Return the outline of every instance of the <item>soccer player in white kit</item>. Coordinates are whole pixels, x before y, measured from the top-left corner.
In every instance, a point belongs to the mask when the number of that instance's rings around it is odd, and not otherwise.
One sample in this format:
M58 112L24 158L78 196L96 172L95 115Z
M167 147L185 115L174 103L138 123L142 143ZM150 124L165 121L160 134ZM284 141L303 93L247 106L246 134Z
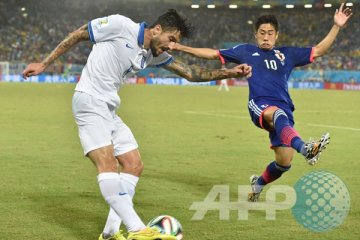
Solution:
M116 113L120 103L120 99L117 93L129 73L134 73L151 65L161 66L191 81L209 81L232 77L240 77L251 74L251 67L245 64L239 65L231 69L224 69L210 70L193 65L189 66L172 58L167 52L183 37L190 37L193 28L186 19L174 10L170 9L164 14L160 16L154 24L149 27L144 22L139 24L124 16L114 15L93 20L68 35L50 54L42 63L30 63L23 72L24 77L40 74L55 60L78 42L89 40L94 43L93 47L75 90L72 101L73 115L78 126L80 140L84 151L84 155L90 158L96 167L98 172L97 180L103 197L110 207L108 218L104 229L99 239L105 239L126 240L119 228L122 221L129 232L127 239L134 240L149 240L153 239L176 240L173 236L162 234L156 230L146 227L134 209L132 199L135 193L135 188L143 169L143 165L138 149L138 145L130 129ZM122 167L122 171L119 175L119 163Z

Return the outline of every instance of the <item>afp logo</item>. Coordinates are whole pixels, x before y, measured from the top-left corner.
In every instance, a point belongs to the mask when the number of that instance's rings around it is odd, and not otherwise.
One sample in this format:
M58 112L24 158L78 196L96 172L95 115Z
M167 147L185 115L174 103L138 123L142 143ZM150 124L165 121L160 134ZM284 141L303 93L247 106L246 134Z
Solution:
M340 178L333 174L325 171L314 171L300 178L295 185L295 189L297 197L296 203L292 208L292 213L298 223L299 223L310 230L317 232L324 232L332 229L342 224L349 213L350 207L350 197L349 192L344 182Z
M276 212L278 211L291 209L293 215L297 222L309 230L317 232L324 232L332 229L342 224L347 216L350 209L350 196L347 188L344 182L338 177L331 173L323 171L315 171L301 177L296 183L294 187L286 185L271 185L266 192L262 192L265 196L265 200L256 202L248 202L247 197L248 193L251 192L251 186L238 185L238 201L230 201L230 187L227 185L215 185L210 191L203 201L193 203L189 208L195 212L191 220L204 220L206 213L210 210L215 210L219 211L219 220L230 220L230 211L235 210L238 212L238 220L248 220L249 215L249 211L265 211L265 220L276 220ZM286 197L281 201L276 201L278 193Z

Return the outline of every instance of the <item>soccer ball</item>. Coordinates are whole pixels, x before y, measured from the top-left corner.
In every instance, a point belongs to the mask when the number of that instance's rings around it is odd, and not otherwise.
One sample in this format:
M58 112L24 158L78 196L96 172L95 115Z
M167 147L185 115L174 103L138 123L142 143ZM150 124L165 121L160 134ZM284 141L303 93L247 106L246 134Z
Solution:
M176 240L181 240L183 237L183 232L182 227L179 221L175 218L171 216L167 215L162 215L157 217L156 217L150 221L147 225L149 227L158 229L162 234L166 234L174 236L178 239Z

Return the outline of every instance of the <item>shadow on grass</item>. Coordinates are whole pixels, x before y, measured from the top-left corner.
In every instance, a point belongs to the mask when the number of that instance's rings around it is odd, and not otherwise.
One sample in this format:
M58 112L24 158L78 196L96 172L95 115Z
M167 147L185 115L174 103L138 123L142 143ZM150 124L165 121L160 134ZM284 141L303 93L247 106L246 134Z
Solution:
M50 226L54 226L54 232L58 230L58 233L54 233L57 239L69 239L69 235L74 237L70 239L96 239L100 233L105 222L108 210L107 205L97 193L89 192L67 192L69 193L56 194L52 193L39 195L40 194L28 196L33 204L32 210L34 215L38 216L39 221L48 223Z

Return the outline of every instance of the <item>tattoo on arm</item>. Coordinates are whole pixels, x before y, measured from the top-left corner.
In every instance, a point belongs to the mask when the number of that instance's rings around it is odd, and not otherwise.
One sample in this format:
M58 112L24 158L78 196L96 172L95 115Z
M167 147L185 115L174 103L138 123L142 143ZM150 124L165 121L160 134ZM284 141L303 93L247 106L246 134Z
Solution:
M188 65L184 63L177 60L176 60L171 63L170 64L165 66L166 69L175 73L180 76L185 78L190 81L195 82L204 82L214 80L224 79L229 77L228 73L227 73L226 69L208 69L204 68L194 65Z
M81 41L84 41L89 40L88 28L87 24L83 25L83 26L71 33L61 42L59 44L50 54L42 63L46 66L50 65L53 62L59 57L69 50L72 46Z

